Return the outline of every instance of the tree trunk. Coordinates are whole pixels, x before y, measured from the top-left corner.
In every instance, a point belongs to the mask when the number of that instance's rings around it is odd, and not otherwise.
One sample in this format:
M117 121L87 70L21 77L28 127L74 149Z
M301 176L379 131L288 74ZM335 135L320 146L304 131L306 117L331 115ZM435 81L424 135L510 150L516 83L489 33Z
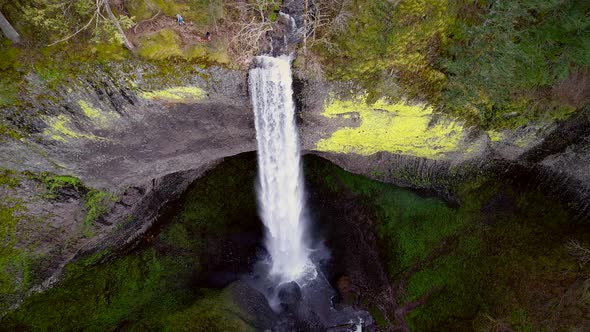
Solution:
M17 32L3 15L0 11L0 29L5 36L9 39L15 44L20 42L20 36Z
M119 32L119 33L123 40L125 47L131 51L135 51L135 47L131 43L126 36L118 21L112 12L112 11L108 2L108 0L105 0L104 3L105 8L109 17Z

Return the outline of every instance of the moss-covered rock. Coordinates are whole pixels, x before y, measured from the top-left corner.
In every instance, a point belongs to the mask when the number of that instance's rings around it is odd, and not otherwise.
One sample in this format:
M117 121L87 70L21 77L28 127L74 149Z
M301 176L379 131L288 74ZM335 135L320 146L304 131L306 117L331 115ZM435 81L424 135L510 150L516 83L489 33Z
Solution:
M164 29L142 38L140 41L140 45L138 49L139 54L144 57L149 59L162 60L174 57L182 57L184 54L181 47L181 40L179 35L172 29Z
M318 141L316 150L344 153L354 153L367 155L382 151L435 159L445 154L458 150L464 129L461 123L449 118L442 118L435 120L432 108L423 105L391 104L381 100L368 105L363 98L356 100L332 100L325 107L323 115L329 118L341 117L345 119L355 117L359 118L360 126L351 128L346 127L338 130L328 138Z
M227 66L231 64L231 60L228 53L227 46L222 40L216 39L217 40L210 41L206 43L198 43L194 45L189 47L185 52L187 59L195 59L208 62L222 65Z
M587 281L590 267L583 264L573 255L571 241L583 247L590 243L590 234L587 226L572 220L566 207L533 190L508 184L489 177L467 180L457 190L462 202L459 206L450 206L436 197L425 197L413 192L350 174L332 165L314 161L314 169L307 169L307 176L317 185L323 186L338 196L356 196L365 206L374 211L376 228L384 266L395 291L397 311L386 313L392 325L406 324L396 319L406 306L418 306L402 315L411 330L422 331L461 330L488 330L498 326L504 326L518 331L537 330L543 328L558 329L564 326L581 329L585 326L584 316L590 314L590 306L583 286ZM369 307L376 304L370 299L363 302Z
M230 65L230 61L226 45L220 40L216 40L212 42L200 42L184 45L179 35L172 29L166 28L139 39L138 48L139 54L145 58L152 60L165 60L176 57L184 59L190 62L196 62L206 64L211 64Z
M229 290L206 289L207 274L223 266L229 266L229 271L247 270L248 255L255 255L256 245L227 252L229 235L260 228L256 213L256 203L252 185L255 174L255 160L252 155L226 162L197 181L181 200L182 204L173 206L146 237L139 249L129 253L116 255L110 250L100 251L67 266L64 280L48 291L30 297L20 308L4 317L0 323L0 328L5 329L23 328L27 330L110 330L122 328L129 330L170 330L187 329L201 331L252 330L243 319L246 315L234 304ZM112 195L91 190L86 195L87 219L96 219L101 212L104 201L111 201ZM81 186L80 181L70 177L51 177L45 181L50 188ZM4 210L0 210L0 217L4 222ZM232 193L232 199L227 199L228 193Z
M0 204L0 292L4 296L0 296L0 310L4 309L9 302L5 297L13 295L19 291L23 291L27 288L29 280L29 252L24 248L17 247L18 241L17 228L19 223L23 218L24 209L20 200L5 197Z
M161 90L144 92L141 95L141 97L150 100L161 100L170 102L185 103L191 103L199 100L205 97L205 92L201 89L197 87L175 87Z
M46 117L46 123L48 126L43 133L46 137L56 141L65 142L72 139L78 139L97 140L102 139L92 134L84 132L74 128L72 119L65 115L60 115L56 117Z

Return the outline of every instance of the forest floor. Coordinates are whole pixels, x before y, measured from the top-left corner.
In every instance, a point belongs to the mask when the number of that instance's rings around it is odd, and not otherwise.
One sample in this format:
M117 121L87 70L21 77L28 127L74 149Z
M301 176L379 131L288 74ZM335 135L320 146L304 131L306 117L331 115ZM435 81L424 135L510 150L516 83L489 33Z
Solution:
M198 31L193 22L187 21L182 25L178 24L176 19L165 15L162 12L150 19L138 22L135 26L127 31L126 34L130 41L134 44L136 44L138 40L145 36L158 32L164 29L170 29L175 31L181 38L182 46L190 46L199 43L205 43L209 41L205 37L206 31ZM215 35L215 32L212 32L212 39Z

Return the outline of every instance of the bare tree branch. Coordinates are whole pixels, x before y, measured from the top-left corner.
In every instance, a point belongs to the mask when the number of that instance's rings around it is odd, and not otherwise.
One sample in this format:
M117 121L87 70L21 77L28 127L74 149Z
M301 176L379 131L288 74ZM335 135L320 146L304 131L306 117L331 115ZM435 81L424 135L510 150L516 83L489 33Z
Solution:
M248 63L250 58L255 55L259 51L261 42L268 32L273 30L273 23L265 17L267 9L276 4L275 0L257 0L253 3L246 3L240 2L235 4L235 8L240 14L240 19L233 22L229 25L236 31L230 41L231 48L235 53L234 55L238 62L243 64Z
M96 18L96 15L93 15L86 25L81 28L72 34L64 38L52 43L46 46L52 46L57 44L68 40L75 36L79 33L87 29L90 25Z
M115 26L119 32L120 35L124 43L125 47L131 51L135 51L135 47L133 45L128 39L120 25L118 21L115 17L112 11L108 2L108 0L104 0L103 3L108 15Z
M14 43L16 44L20 42L20 36L10 23L4 16L0 11L0 29L4 35Z
M150 22L152 21L159 16L160 13L161 15L161 9L158 9L158 11L152 18L136 23L136 25L132 28L134 29L134 33L137 33L137 28L138 28L140 24Z
M82 27L75 32L63 38L48 45L48 46L52 46L70 39L82 32L86 30L91 25L94 20L95 24L95 30L98 30L99 24L101 19L112 23L118 31L119 34L124 43L125 47L134 52L135 48L131 42L127 38L125 33L121 27L117 19L114 15L107 0L96 0L95 4L94 11L89 21ZM109 17L110 18L105 17L101 12L104 9Z

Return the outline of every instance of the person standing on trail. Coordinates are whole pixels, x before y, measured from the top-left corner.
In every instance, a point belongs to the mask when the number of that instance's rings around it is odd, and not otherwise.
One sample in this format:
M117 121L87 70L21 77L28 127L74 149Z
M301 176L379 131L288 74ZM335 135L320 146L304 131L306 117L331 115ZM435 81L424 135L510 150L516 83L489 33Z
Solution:
M178 24L180 25L184 24L184 20L182 16L179 14L176 15L176 16Z
M207 41L211 41L211 33L207 31L205 35L205 40Z

